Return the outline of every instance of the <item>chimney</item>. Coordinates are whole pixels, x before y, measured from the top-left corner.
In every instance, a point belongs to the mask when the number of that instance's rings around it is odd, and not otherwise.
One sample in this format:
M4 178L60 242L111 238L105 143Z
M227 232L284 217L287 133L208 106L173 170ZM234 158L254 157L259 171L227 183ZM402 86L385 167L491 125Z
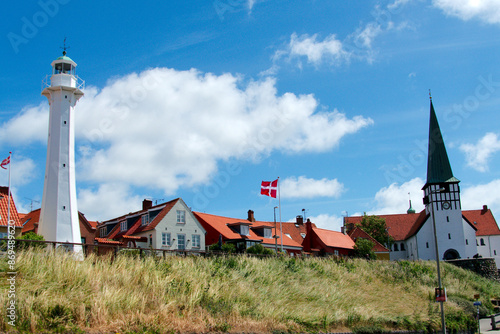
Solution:
M142 205L142 210L147 210L151 208L152 206L152 202L153 204L152 200L144 199Z
M311 219L307 219L306 224L305 222L306 229L306 233L310 233L312 230L312 224L310 220Z
M489 210L488 209L487 205L483 205L482 213L484 214L485 213Z
M247 220L250 222L255 222L254 213L254 211L252 210L248 210L248 216Z
M303 216L299 215L297 215L296 218L296 224L299 225L303 225Z

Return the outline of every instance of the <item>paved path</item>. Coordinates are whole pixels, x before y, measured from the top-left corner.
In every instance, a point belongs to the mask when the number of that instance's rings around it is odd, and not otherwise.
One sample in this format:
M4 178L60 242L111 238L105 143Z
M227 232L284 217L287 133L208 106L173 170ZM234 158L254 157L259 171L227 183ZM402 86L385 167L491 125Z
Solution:
M493 334L494 333L498 333L500 334L500 330L492 330L491 323L491 319L489 318L483 318L481 319L480 320L480 332L483 333Z

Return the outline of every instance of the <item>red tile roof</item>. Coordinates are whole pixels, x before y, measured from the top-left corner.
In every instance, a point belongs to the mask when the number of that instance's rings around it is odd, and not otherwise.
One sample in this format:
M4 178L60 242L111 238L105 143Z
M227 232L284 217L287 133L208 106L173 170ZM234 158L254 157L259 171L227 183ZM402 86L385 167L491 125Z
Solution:
M203 226L208 234L208 229L211 229L217 233L222 235L225 240L234 240L243 239L261 241L266 244L275 245L275 239L271 238L264 238L256 234L252 229L252 227L262 226L266 226L274 228L274 222L266 222L260 221L250 222L245 219L232 218L197 212L193 212L193 213ZM229 225L238 223L251 224L248 236L243 236L233 231L229 226ZM301 244L283 234L283 246L302 248ZM278 222L277 230L277 234L280 235L279 224ZM283 227L283 233L287 233L285 231ZM277 244L281 244L280 239Z
M317 228L312 228L312 230L317 236L325 246L337 248L353 249L355 243L349 236L344 234L340 232L323 229Z
M0 187L0 226L8 226L8 218L9 212L8 208L9 202L9 191L8 187ZM10 220L14 222L15 227L22 227L22 224L11 193L10 193Z
M496 235L500 235L500 230L494 217L490 209L484 206L482 210L466 210L462 211L463 216L477 229L476 235L479 236Z
M118 245L122 243L119 241L112 240L105 238L95 238L95 240L102 244L118 244Z
M37 233L37 231L39 219L41 209L37 209L25 215L24 219L22 221L23 225L22 234L29 233L27 232L32 232Z
M349 236L355 241L358 238L363 238L371 241L375 244L374 245L372 249L375 252L389 252L390 250L388 249L361 228L359 227L355 227L354 229L349 232Z
M396 241L405 240L417 233L429 217L425 212L423 209L419 214L402 214L380 215L375 215L381 218L385 219L389 233ZM500 235L500 231L491 211L487 208L482 210L466 210L462 211L462 215L466 220L476 231L476 236L487 235ZM346 217L345 220L346 224L352 224L356 225L361 223L363 216L356 216L352 217Z

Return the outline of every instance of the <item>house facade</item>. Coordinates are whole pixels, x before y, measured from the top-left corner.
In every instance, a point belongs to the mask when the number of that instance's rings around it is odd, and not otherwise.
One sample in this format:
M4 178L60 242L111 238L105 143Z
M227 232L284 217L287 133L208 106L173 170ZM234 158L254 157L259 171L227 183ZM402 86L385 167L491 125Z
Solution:
M151 200L144 200L142 210L134 212L109 220L103 222L98 225L98 231L99 237L96 238L97 243L102 244L119 245L129 247L149 248L174 251L193 251L200 252L205 251L205 237L206 231L185 203L180 197L168 202L153 206Z

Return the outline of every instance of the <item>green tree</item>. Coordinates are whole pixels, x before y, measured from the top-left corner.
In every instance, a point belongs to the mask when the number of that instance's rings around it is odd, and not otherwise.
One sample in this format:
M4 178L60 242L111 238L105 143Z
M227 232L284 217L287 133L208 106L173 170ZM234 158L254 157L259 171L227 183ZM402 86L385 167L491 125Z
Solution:
M20 240L15 242L20 249L34 248L41 249L46 247L45 243L32 242L26 241L20 241L22 240L28 240L45 241L44 237L33 232L29 232L23 235L20 235L15 239Z
M218 243L216 243L209 246L209 250L211 251L227 253L234 253L236 252L236 248L234 244L232 243L226 243L222 244L222 248Z
M358 238L355 243L354 250L355 252L355 256L362 258L369 259L376 259L376 256L373 250L374 243L368 239Z
M379 217L374 215L368 216L365 214L361 221L360 227L367 233L380 243L383 245L387 245L390 246L395 240L390 236L389 236L386 224L385 219Z

